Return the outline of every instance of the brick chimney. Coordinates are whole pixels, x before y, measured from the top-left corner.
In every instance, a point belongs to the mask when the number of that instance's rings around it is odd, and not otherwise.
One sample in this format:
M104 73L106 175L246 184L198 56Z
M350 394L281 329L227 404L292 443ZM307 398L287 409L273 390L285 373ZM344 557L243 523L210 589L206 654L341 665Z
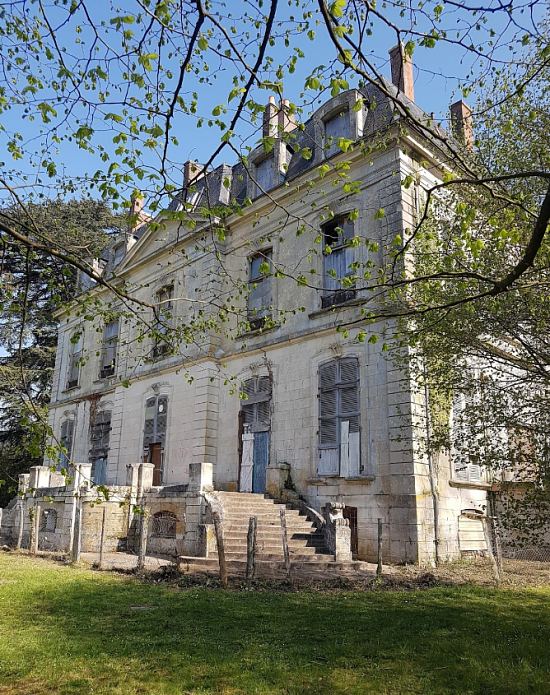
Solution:
M391 67L392 82L398 89L402 93L410 100L414 102L414 88L413 65L411 57L405 53L404 47L402 44L394 47L389 51Z
M195 183L202 176L204 165L200 164L197 161L189 160L184 163L184 185L187 186L192 182Z
M474 138L472 110L464 101L460 100L451 105L450 109L451 117L451 128L453 135L465 145L469 150L473 150Z

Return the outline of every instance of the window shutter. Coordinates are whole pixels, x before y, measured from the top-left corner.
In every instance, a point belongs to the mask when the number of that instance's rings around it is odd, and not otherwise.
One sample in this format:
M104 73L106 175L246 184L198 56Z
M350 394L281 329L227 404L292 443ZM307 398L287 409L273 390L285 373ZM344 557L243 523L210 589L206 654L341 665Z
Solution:
M167 423L167 410L168 400L166 396L158 397L157 415L156 432L157 441L159 441L164 445L166 435Z

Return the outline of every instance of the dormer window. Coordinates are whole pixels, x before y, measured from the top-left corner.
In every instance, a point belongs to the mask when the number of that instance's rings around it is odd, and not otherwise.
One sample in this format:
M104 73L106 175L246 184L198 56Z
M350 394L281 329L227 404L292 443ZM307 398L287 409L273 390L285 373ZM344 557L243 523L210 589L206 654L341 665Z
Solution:
M344 138L349 139L350 135L349 120L349 110L345 108L334 114L324 121L325 131L325 137L324 148L325 156L329 157L336 153L340 152L339 142L340 138Z
M260 195L270 190L275 186L274 173L274 160L273 155L255 163L254 168L254 178L256 185L257 195Z
M113 252L113 266L117 265L123 260L125 253L125 244L121 243L114 247Z

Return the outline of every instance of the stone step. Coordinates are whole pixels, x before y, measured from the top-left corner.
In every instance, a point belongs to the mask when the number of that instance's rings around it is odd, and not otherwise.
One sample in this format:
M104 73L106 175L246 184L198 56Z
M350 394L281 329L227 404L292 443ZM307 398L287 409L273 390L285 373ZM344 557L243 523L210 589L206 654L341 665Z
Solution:
M290 553L302 553L307 555L316 554L325 554L325 548L321 545L309 545L299 544L293 545L289 544L289 549ZM282 543L257 543L257 553L260 554L268 553L283 554ZM246 557L247 549L246 543L228 543L225 546L226 553L238 553Z
M257 529L258 536L275 535L281 538L281 528L279 524L266 525L258 524ZM237 534L246 537L248 530L248 524L224 524L223 529L224 535L229 534ZM298 526L287 527L288 536L298 534L303 535L316 533L317 531L314 526L302 525Z
M232 507L225 507L223 511L223 518L224 520L228 518L232 519L236 517L248 520L252 516L256 516L260 519L277 519L280 523L281 515L279 511L275 509L235 509ZM286 516L287 521L294 519L306 519L308 518L295 509L287 509Z
M324 563L333 561L334 555L327 553L310 553L300 552L292 553L291 551L290 556L291 561L314 561ZM284 556L282 552L272 552L258 553L256 557L257 561L273 561L284 562ZM246 554L238 553L226 552L226 561L239 561L246 562Z
M307 543L312 541L324 543L324 537L322 533L314 530L305 532L292 530L288 530L288 538L289 542L301 543ZM282 543L282 535L280 529L276 529L272 530L259 528L256 537L258 542L263 542L271 540L276 540ZM224 532L224 539L228 541L233 540L244 540L246 543L247 534L247 530L244 532L228 530Z

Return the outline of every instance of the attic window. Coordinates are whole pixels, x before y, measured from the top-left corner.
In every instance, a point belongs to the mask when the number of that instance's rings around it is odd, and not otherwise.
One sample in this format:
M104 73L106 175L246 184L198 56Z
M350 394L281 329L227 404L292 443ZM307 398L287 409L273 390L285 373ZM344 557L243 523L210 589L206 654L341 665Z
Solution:
M113 252L113 265L115 266L119 264L123 260L125 253L125 244L121 243L114 247Z
M329 157L341 151L339 145L340 138L349 138L350 131L349 126L349 110L345 108L332 115L324 122L325 130L325 139L324 146L325 156Z
M254 168L254 178L258 195L260 195L274 187L275 184L274 179L274 159L272 155L255 163Z

